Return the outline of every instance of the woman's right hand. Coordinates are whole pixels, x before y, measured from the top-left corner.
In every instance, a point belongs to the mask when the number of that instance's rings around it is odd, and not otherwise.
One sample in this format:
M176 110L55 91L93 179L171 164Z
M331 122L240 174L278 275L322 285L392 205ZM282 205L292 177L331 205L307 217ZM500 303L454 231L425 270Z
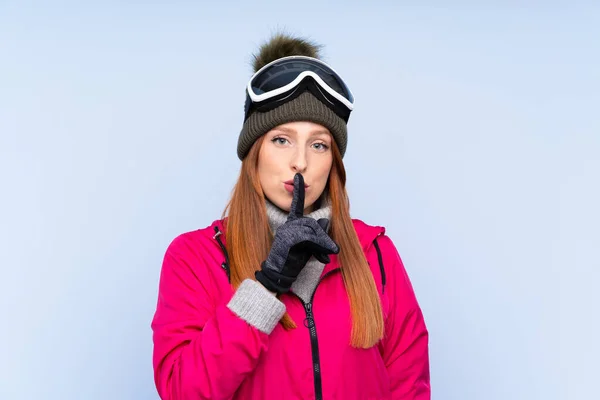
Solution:
M320 261L325 264L330 262L329 254L339 254L339 247L329 236L326 231L329 220L325 218L317 220L304 216L305 191L304 186L304 180L301 174L297 173L294 178L294 187L292 204L287 221L277 229L269 255L255 275L258 281L270 291L278 293L284 293L289 291L292 284L306 264L312 255Z

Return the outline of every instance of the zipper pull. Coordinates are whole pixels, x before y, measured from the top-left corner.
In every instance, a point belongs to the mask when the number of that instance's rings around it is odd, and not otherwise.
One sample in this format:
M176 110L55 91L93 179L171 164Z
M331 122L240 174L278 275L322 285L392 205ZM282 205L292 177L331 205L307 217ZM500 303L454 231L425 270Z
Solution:
M304 320L304 326L310 329L314 327L314 320L312 310L312 304L310 303L305 303L305 308L307 316Z

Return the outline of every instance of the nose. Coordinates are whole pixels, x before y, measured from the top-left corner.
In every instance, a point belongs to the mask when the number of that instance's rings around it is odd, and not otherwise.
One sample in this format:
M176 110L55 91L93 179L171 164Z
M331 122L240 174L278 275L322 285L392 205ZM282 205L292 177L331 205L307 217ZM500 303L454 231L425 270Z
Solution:
M292 170L296 173L298 172L302 173L306 171L307 165L307 155L305 150L301 148L299 148L294 154L291 161L291 166Z

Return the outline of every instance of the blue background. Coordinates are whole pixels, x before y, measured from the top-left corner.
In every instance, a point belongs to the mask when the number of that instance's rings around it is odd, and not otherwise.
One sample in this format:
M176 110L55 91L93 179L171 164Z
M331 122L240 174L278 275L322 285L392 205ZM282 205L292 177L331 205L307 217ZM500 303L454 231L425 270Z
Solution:
M178 233L206 226L220 216L240 169L235 148L243 117L244 87L251 73L250 54L272 33L282 28L325 44L323 55L347 80L358 100L349 124L349 148L345 158L352 216L387 227L405 262L430 327L433 398L455 400L598 399L599 319L600 161L600 6L591 2L280 2L107 1L101 2L66 2L0 1L0 399L157 399L152 378L150 323L155 307L160 266L166 246Z

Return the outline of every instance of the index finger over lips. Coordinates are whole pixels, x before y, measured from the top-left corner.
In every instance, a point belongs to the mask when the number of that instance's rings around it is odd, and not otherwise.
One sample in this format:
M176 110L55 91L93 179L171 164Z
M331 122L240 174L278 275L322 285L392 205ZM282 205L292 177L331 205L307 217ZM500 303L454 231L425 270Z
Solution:
M294 177L294 186L292 204L291 203L290 213L288 217L288 221L300 218L302 218L304 214L305 196L305 189L304 178L300 173L296 173Z

